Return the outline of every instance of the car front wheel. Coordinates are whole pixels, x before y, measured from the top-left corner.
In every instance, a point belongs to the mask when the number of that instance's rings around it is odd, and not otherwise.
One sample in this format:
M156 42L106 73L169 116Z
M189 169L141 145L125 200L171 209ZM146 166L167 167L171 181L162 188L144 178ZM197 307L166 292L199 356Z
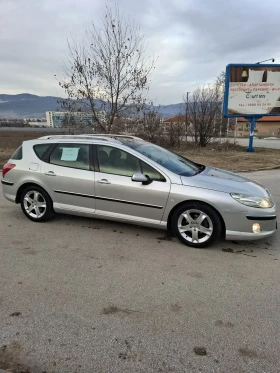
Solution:
M221 220L217 213L210 206L197 202L191 202L180 206L173 214L171 224L173 233L185 244L192 247L201 248L210 246L220 237L222 228Z
M42 188L35 186L28 187L22 192L20 201L22 210L27 217L31 220L37 222L41 222L50 219L52 212L52 202L49 196Z

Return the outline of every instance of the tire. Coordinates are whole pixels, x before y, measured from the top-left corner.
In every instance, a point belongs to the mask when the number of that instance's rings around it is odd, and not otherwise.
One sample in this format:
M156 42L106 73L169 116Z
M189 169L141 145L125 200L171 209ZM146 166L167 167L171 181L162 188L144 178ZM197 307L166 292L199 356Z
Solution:
M21 192L20 202L23 213L31 220L35 222L43 222L48 220L51 218L53 209L52 205L52 201L46 191L40 187L33 185L35 186L30 186L23 190L22 194Z
M209 206L199 202L189 202L182 205L174 212L171 221L171 227L172 231L185 245L197 248L204 248L213 244L220 237L222 230L222 223L217 213Z

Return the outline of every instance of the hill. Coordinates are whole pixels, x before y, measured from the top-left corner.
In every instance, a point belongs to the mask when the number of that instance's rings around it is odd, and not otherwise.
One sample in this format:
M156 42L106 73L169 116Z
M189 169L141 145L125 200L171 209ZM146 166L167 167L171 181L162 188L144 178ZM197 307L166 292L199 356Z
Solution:
M51 96L39 96L31 94L25 93L14 95L0 94L0 117L17 118L38 118L45 117L46 111L60 111L60 106L57 102L62 98ZM182 107L181 103L177 104L172 104L168 105L160 106L158 110L159 114L164 117L170 117L179 113Z

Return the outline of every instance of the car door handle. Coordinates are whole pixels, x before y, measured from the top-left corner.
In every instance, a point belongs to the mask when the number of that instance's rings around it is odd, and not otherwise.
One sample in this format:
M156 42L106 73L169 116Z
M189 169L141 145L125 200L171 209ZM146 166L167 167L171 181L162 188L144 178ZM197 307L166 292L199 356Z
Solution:
M49 171L45 173L45 175L50 176L56 176L56 175L53 171Z
M106 179L100 179L102 180L98 180L97 182L103 184L112 184Z

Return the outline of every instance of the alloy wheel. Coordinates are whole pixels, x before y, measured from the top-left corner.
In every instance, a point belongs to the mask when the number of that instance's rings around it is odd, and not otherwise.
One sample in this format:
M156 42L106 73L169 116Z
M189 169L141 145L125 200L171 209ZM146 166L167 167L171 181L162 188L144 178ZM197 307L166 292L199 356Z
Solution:
M178 229L183 238L192 243L204 243L209 240L212 235L213 231L213 224L209 216L205 212L195 209L191 209L184 212L179 216L178 223Z
M28 215L35 219L39 219L40 218L45 214L47 207L46 201L42 194L40 192L36 191L30 191L25 194L23 203L26 211Z

